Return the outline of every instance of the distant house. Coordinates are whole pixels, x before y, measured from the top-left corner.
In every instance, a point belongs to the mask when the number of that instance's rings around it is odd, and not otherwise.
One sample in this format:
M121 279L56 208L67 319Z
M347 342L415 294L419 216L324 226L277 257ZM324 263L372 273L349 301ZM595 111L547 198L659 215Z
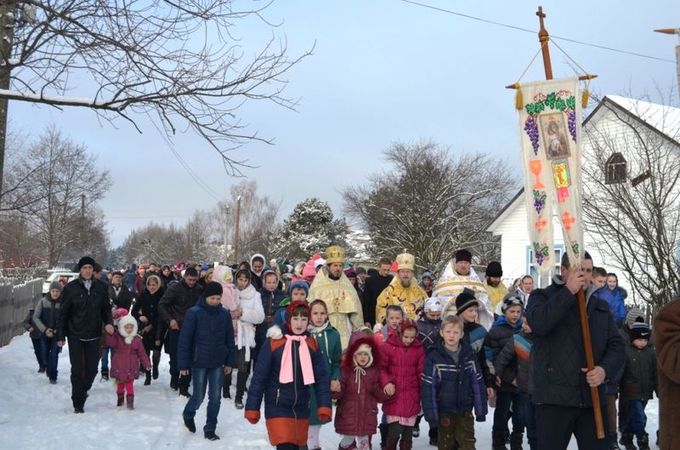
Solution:
M613 140L624 140L631 137L632 128L625 124L634 121L659 135L671 145L680 148L676 135L680 129L680 109L668 107L617 96L606 96L596 107L583 122L584 137L587 131L597 131L589 134L591 141L585 138L582 150L585 160L593 154L592 135L601 135ZM530 273L534 278L536 287L544 287L548 285L553 274L559 271L559 262L564 251L564 244L560 224L556 217L553 218L555 253L555 266L550 274L539 277L530 251L525 196L522 188L499 213L486 230L501 238L501 262L504 272L504 279L510 283L517 278ZM632 159L622 151L613 151L608 155L599 155L601 174L605 184L616 183L628 183L631 188L649 176L642 167L636 167ZM607 262L611 261L603 247L595 244L603 239L586 223L584 238L586 250L592 255L595 265L607 268ZM614 269L618 274L620 284L630 291L630 284L625 274ZM616 150L618 146L614 145L609 147ZM621 149L625 149L626 145L620 145Z

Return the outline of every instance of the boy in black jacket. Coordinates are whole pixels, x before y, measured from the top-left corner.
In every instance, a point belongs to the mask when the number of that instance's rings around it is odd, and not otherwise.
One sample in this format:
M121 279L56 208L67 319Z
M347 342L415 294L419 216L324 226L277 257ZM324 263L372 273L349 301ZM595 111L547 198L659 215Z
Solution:
M632 326L630 334L632 343L626 347L626 362L623 377L621 381L622 391L621 401L627 403L629 413L626 423L621 425L623 433L620 443L625 445L626 450L634 450L633 436L637 437L638 450L649 450L649 439L645 429L647 420L645 412L646 402L652 398L655 391L658 396L657 381L657 367L655 353L653 347L648 345L650 334L649 326L643 322L636 322Z

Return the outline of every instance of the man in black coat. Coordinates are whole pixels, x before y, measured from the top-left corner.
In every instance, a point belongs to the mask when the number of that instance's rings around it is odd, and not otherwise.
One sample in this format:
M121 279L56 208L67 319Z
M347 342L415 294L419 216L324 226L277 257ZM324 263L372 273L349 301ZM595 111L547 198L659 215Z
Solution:
M364 322L369 323L371 328L375 325L376 317L375 313L378 298L384 289L389 285L394 277L389 273L391 262L388 258L382 257L378 263L378 274L367 278L365 283L363 295L361 299Z
M624 361L624 345L606 301L592 294L594 287L589 287L593 264L592 258L586 252L581 269L572 269L565 253L561 263L561 275L553 276L553 283L547 288L533 291L530 296L526 314L535 336L532 352L534 389L532 400L536 406L535 410L538 448L559 450L566 449L573 433L580 449L596 450L609 448L606 439L597 440L590 387L599 387L601 403L605 401L604 382L618 373ZM592 371L587 371L579 317L577 295L579 289L587 287L587 310L595 367ZM602 411L606 412L606 406L602 403Z
M91 387L97 372L99 357L99 344L103 324L106 332L111 336L114 332L111 309L109 303L107 284L94 277L95 260L88 256L83 256L78 263L79 277L68 283L63 289L61 312L57 320L57 340L60 347L64 346L64 338L68 338L69 355L71 367L72 400L75 413L83 413L87 393Z
M170 283L158 305L159 323L163 322L167 327L167 333L165 343L165 348L170 358L171 389L178 390L182 396L189 396L188 390L190 382L190 376L179 377L179 370L177 366L177 354L180 331L186 312L196 304L203 288L198 283L198 273L195 268L190 267L185 270L183 277L180 281Z

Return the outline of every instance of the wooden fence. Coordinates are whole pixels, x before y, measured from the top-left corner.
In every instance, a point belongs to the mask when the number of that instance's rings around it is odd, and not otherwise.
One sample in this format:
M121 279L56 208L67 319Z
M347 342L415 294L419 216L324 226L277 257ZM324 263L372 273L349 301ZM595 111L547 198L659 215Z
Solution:
M0 283L0 347L8 344L12 338L25 332L22 323L27 314L30 309L34 308L38 300L42 294L42 289L43 279L35 279L19 285L15 285L5 282Z

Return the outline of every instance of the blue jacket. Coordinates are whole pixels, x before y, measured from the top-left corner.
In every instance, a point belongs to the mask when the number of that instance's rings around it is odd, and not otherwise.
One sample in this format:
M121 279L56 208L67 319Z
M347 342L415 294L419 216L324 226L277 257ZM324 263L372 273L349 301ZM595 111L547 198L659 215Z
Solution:
M423 412L427 421L432 424L437 424L440 413L463 413L473 410L477 421L484 421L487 413L487 406L486 387L476 354L467 343L461 341L459 360L457 365L441 341L435 345L428 354L422 376L421 392Z
M205 298L201 297L196 305L189 309L186 314L180 333L178 348L178 370L186 370L193 367L200 368L213 368L225 365L236 368L235 356L236 352L231 314L221 305L212 306L206 305Z
M267 329L271 327L274 323L283 326L283 322L277 322L276 315L280 308L280 303L285 297L284 293L278 289L277 289L272 292L263 288L259 290L260 293L265 319L264 321L256 326L256 345L259 350L266 340Z
M273 327L281 337L270 337L262 347L258 356L248 392L245 410L259 410L263 397L265 405L265 419L285 417L300 419L310 418L310 390L314 389L318 407L331 407L330 382L329 374L326 370L324 358L317 343L311 336L307 336L307 344L310 351L315 381L312 385L304 385L299 358L299 342L293 341L292 347L293 369L293 382L283 384L279 380L281 361L285 346L286 339L277 327Z
M617 326L621 327L625 320L627 312L625 305L625 300L627 296L627 292L624 289L617 285L614 290L609 289L605 284L605 286L597 290L596 293L598 297L607 302L613 315Z
M422 316L417 322L418 332L417 338L421 341L425 350L426 354L441 340L440 331L442 320L440 319L433 321Z

